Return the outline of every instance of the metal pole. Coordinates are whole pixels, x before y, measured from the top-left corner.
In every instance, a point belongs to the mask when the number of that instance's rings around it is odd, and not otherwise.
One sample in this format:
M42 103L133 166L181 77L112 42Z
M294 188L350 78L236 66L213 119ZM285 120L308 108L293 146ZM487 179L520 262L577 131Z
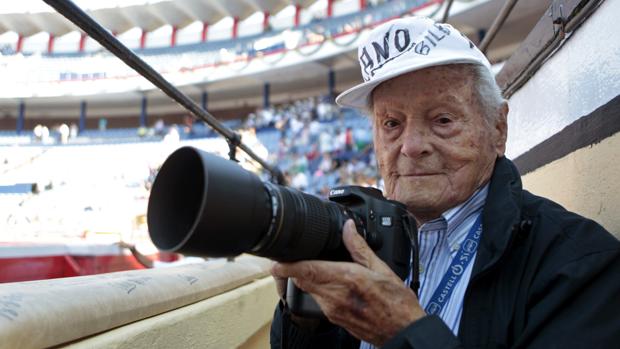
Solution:
M201 100L201 107L205 110L207 110L208 102L208 92L205 90L206 91L202 91Z
M335 96L335 73L333 69L329 69L328 76L328 94L330 99L333 103Z
M450 9L453 3L453 0L448 0L447 3L447 5L442 18L442 23L446 23L447 19L448 21Z
M18 115L17 120L16 131L18 135L23 131L25 120L25 103L24 101L20 101L18 109Z
M141 106L140 123L140 127L147 127L147 112L148 100L146 95L143 95L141 101Z
M214 130L223 136L230 142L237 143L240 139L239 135L220 123L214 116L202 108L185 94L179 90L166 80L155 70L129 49L71 1L67 0L43 0L49 5L81 29L129 66L152 83L170 97L193 114L193 115L209 124ZM275 172L274 168L258 156L245 144L239 142L238 147L241 149L264 168L273 173Z
M268 108L270 107L270 83L266 82L265 84L264 82L263 95L263 108L267 109Z
M86 128L86 118L87 106L87 102L85 101L81 101L80 108L79 128L78 129L80 133L84 131Z
M502 26L516 4L517 4L518 0L507 0L484 37L482 41L479 46L479 49L485 54L490 44L495 37L497 33Z

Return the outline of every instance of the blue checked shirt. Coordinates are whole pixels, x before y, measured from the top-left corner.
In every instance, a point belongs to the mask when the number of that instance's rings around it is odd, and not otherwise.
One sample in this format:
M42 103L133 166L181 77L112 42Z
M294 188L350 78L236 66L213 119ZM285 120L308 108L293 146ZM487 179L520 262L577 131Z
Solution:
M452 260L478 216L482 211L488 192L488 184L479 189L465 202L444 212L441 217L423 224L418 230L420 271L420 286L418 297L422 308L426 308L434 292L450 265ZM459 325L462 312L464 295L470 279L476 255L469 264L454 290L446 305L438 315L457 336ZM370 344L362 341L359 349L370 349L375 348ZM408 285L411 276L405 281Z

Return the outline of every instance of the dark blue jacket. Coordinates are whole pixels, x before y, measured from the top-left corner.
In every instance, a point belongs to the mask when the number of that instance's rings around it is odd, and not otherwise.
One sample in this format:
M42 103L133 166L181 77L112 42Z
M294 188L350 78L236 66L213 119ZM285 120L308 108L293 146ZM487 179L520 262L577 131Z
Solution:
M520 175L510 160L501 157L496 163L483 213L483 232L472 275L465 296L458 337L436 316L427 316L411 324L386 343L385 348L615 348L620 347L620 242L595 222L568 211L552 201L536 196L522 189ZM271 348L359 348L359 342L342 329L325 322L312 334L295 326L289 319L283 306L278 305L271 328Z

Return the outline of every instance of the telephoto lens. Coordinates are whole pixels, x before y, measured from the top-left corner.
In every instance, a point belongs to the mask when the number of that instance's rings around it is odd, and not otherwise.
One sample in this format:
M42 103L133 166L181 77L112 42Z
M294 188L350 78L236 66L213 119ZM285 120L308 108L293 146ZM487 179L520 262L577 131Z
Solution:
M254 174L241 168L237 163L191 147L184 147L173 152L163 164L152 186L147 215L150 236L155 245L161 250L199 256L226 257L248 253L284 262L313 259L343 261L352 260L341 239L344 221L352 217L360 234L381 259L404 281L412 270L413 279L412 284L417 285L417 233L414 219L403 204L386 199L378 189L350 186L339 187L330 191L330 202L293 189L262 181ZM321 317L323 312L312 297L288 283L287 298L292 313L302 316Z
M249 253L280 261L290 261L308 259L321 259L344 260L348 255L341 241L341 230L345 220L350 216L345 207L286 187L262 181L254 174L245 170L234 162L192 147L182 147L170 155L163 164L153 184L148 205L147 220L151 239L160 250L182 253L188 255L218 257L233 256L243 253Z

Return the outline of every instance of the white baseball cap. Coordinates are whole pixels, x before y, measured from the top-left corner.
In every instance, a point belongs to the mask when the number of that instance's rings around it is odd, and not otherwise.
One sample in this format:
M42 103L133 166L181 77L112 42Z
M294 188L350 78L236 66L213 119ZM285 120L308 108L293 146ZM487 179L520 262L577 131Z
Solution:
M358 58L364 82L345 91L336 98L336 102L341 106L357 108L367 108L370 95L373 89L383 82L403 74L429 67L449 64L470 63L482 65L490 69L490 63L483 53L465 36L448 24L437 23L428 18L416 16L392 20L380 25L371 31L368 37L358 48Z

